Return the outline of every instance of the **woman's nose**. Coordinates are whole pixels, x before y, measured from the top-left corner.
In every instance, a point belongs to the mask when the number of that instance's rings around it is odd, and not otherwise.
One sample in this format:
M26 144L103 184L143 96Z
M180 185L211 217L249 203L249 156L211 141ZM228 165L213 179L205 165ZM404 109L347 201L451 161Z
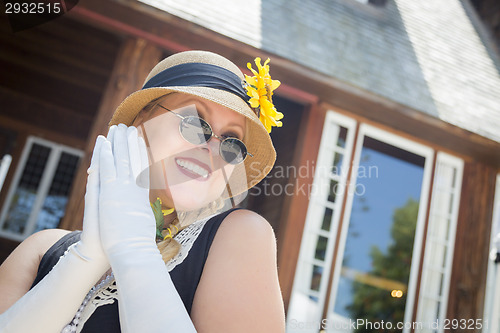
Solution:
M219 148L221 143L219 139L213 136L209 141L201 145L202 148L208 150L208 152L214 156L219 156L220 154L219 155L220 148Z

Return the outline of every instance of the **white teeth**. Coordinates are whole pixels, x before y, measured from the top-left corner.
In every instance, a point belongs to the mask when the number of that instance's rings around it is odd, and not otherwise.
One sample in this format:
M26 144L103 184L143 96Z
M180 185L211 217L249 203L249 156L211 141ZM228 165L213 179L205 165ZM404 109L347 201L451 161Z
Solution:
M185 160L177 159L176 158L176 163L183 168L184 168L199 175L204 178L208 178L208 174L207 170L195 164Z

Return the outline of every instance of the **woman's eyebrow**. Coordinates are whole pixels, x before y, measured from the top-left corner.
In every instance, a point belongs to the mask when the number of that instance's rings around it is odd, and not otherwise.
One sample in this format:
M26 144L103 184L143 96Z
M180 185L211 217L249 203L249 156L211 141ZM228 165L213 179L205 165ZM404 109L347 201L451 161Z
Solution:
M244 136L244 127L237 123L229 123L224 126L225 128L225 132L228 133L241 140Z
M185 103L188 104L200 105L203 107L201 108L196 108L199 117L205 120L207 120L206 118L206 114L211 114L212 110L202 101L197 99L192 98L188 98ZM223 127L228 128L225 132L233 132L230 134L234 134L236 138L242 139L244 136L244 126L241 125L237 123L232 122L226 125ZM232 130L230 128L236 128Z

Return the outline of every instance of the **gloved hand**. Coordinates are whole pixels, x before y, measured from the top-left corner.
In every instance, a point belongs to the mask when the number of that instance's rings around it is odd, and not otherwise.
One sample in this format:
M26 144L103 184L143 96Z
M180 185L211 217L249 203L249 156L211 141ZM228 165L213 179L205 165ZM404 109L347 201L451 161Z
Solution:
M96 142L88 174L85 201L84 225L81 240L77 243L72 245L48 274L34 287L5 312L0 315L0 332L5 333L35 332L44 333L60 333L63 327L72 320L83 300L92 287L106 271L110 267L100 244L98 229L98 221L99 169L99 160L101 145L106 139L100 135Z
M155 242L155 220L149 201L149 191L136 185L135 177L148 163L146 148L143 138L138 138L136 128L120 125L111 127L108 137L101 150L100 180L101 186L99 212L100 233L103 248L109 260L117 283L121 329L125 332L146 332L150 333L169 332L197 332L175 288ZM165 320L165 309L169 309L169 319Z
M87 171L88 175L86 191L82 233L81 234L80 241L76 243L74 249L82 258L99 266L105 266L109 268L108 261L102 247L99 232L99 225L98 221L99 217L99 194L100 190L99 169L99 157L102 143L106 141L103 136L98 136L94 150L93 155L89 169Z
M102 144L101 157L100 180L102 185L99 200L100 233L104 250L110 259L135 250L135 247L140 246L143 251L147 249L155 254L157 250L155 241L156 225L154 215L149 202L149 190L136 185L135 178L141 168L148 163L146 147L142 138L138 138L136 128L122 125L112 126L108 134L108 139Z

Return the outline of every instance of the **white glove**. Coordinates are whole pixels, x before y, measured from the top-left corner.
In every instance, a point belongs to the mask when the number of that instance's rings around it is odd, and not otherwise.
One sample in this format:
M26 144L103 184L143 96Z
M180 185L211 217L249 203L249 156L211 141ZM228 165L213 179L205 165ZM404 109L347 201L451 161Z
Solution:
M100 240L98 232L98 223L99 165L100 147L105 140L102 136L97 139L93 154L87 182L87 188L85 199L84 223L80 241L72 245L65 254L45 277L34 287L5 312L0 315L0 332L5 333L37 332L42 333L60 333L64 326L72 320L83 300L89 291L109 267L106 257L100 245Z
M111 127L108 140L103 143L101 151L100 177L101 183L99 214L100 232L102 244L112 268L117 284L121 329L126 333L146 332L150 333L169 332L179 332L188 333L196 331L180 297L175 288L155 242L155 220L149 201L149 191L136 185L135 177L148 163L146 148L143 138L138 138L136 128L121 125ZM165 317L165 309L169 310L168 321Z

